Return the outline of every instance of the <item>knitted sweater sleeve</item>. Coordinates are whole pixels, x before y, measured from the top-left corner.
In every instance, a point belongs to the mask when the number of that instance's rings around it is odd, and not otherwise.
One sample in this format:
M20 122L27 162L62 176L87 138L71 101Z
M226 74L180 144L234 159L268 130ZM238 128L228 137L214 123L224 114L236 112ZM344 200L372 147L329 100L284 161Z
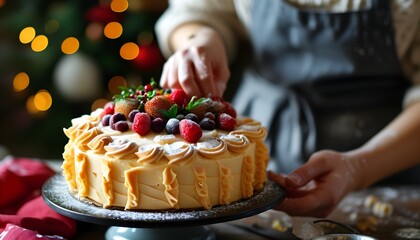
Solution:
M232 61L237 49L237 36L242 28L241 24L237 17L234 4L232 0L215 1L211 0L170 0L168 8L158 20L155 26L155 30L161 50L165 57L169 57L173 52L169 44L169 38L172 32L179 26L185 23L194 22L202 23L215 29L222 36L228 55L229 61Z

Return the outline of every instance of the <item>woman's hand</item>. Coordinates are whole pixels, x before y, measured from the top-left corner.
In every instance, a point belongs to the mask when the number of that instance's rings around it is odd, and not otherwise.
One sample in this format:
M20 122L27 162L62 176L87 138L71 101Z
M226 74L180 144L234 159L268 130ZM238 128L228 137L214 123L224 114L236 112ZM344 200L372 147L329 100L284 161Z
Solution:
M174 38L182 38L179 40L174 40L179 44L173 44L177 50L167 61L164 66L160 82L160 85L165 88L176 88L183 89L187 94L191 96L195 95L201 97L208 95L222 97L230 74L226 52L223 42L218 33L208 27L202 27L188 32L189 36L185 36L186 31L179 31L178 35L183 35Z
M357 164L351 159L350 155L333 151L324 150L316 153L311 156L308 162L288 175L277 175L271 172L269 174L269 178L274 181L285 187L287 191L287 198L274 209L283 211L289 214L299 216L303 216L324 217L330 214L347 193L354 190L359 186L358 177Z

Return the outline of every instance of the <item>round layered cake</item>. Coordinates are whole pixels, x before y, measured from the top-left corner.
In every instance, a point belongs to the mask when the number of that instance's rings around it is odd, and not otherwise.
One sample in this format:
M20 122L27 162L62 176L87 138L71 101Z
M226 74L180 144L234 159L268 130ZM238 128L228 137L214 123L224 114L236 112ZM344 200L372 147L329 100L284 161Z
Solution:
M264 143L267 131L259 122L243 117L236 117L236 113L230 104L220 99L187 97L181 90L164 90L146 86L136 88L124 89L121 94L103 108L95 110L91 114L72 119L72 125L63 131L69 139L63 154L64 161L62 167L64 176L71 192L80 198L106 208L116 207L132 210L209 209L215 206L225 205L251 197L262 189L266 181L266 169L269 157L267 148Z

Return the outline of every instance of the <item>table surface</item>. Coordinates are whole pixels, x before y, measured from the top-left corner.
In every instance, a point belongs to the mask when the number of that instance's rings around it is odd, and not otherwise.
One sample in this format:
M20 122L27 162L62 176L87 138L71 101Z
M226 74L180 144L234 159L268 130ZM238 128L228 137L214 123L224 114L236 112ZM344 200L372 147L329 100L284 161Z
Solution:
M396 230L404 228L415 228L420 229L420 186L385 186L381 187L376 187L352 193L347 196L327 219L336 221L350 226L358 230L362 234L374 237L381 240L394 239L393 235ZM242 227L259 226L260 229L265 228L272 230L273 223L281 223L277 226L288 227L287 233L292 237L292 232L296 232L300 228L311 226L321 231L325 234L330 233L348 233L350 232L346 229L333 224L323 223L312 224L313 221L319 219L300 217L291 217L284 213L278 211L270 210L263 213L250 217L233 221L208 225L208 226L215 234L217 239L227 239L231 240L239 239L243 240L252 239L271 239L243 229ZM108 226L95 225L81 222L79 225L78 234L76 239L102 239ZM378 202L389 203L393 208L393 213L389 216L379 216L372 211L372 209L364 205L365 199L370 196L374 196ZM301 233L306 238L308 234Z

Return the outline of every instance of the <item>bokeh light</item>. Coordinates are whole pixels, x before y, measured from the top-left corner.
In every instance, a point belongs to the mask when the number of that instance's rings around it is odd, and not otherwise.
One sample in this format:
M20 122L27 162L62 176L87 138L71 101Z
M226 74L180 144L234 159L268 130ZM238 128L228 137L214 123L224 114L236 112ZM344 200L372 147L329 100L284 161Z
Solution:
M51 34L52 33L58 32L56 31L58 30L60 25L58 21L54 19L53 19L51 20L50 20L46 23L44 28L46 32Z
M127 42L129 43L125 43L120 49L120 55L123 59L128 60L132 60L134 59L138 56L139 52L139 46L136 44L132 42Z
M91 40L95 41L99 40L102 36L104 27L103 26L101 23L94 22L89 24L88 25L86 28L86 36Z
M19 37L20 42L24 44L30 43L35 37L36 33L35 29L32 27L26 27L20 32Z
M32 50L36 52L40 52L44 50L45 50L48 45L48 38L44 35L39 35L35 37L32 42L31 45Z
M76 52L79 48L79 40L74 37L68 37L63 41L61 45L61 49L64 54L72 54Z
M121 36L123 31L123 29L122 25L118 22L111 22L107 24L104 29L104 34L106 37L111 39L115 39Z
M4 6L6 1L4 0L0 0L0 7Z
M23 72L17 73L13 80L13 88L15 92L19 92L24 90L28 87L30 80L30 79L27 73Z
M99 99L95 100L92 104L91 109L91 111L93 111L99 108L103 108L106 103L110 101L106 99Z
M110 4L111 9L115 12L123 12L127 10L128 8L128 0L112 0L111 5Z
M137 40L140 45L145 46L152 44L154 37L152 33L148 31L144 31L138 34Z
M26 108L29 113L34 114L40 111L35 107L34 100L34 96L31 96L27 99L26 104Z
M52 98L50 94L47 90L41 90L37 92L33 100L35 108L40 111L47 111L52 105Z
M108 88L109 92L113 95L119 94L121 91L119 88L119 86L123 86L125 87L127 86L127 82L125 78L121 76L115 76L111 78L108 83Z

